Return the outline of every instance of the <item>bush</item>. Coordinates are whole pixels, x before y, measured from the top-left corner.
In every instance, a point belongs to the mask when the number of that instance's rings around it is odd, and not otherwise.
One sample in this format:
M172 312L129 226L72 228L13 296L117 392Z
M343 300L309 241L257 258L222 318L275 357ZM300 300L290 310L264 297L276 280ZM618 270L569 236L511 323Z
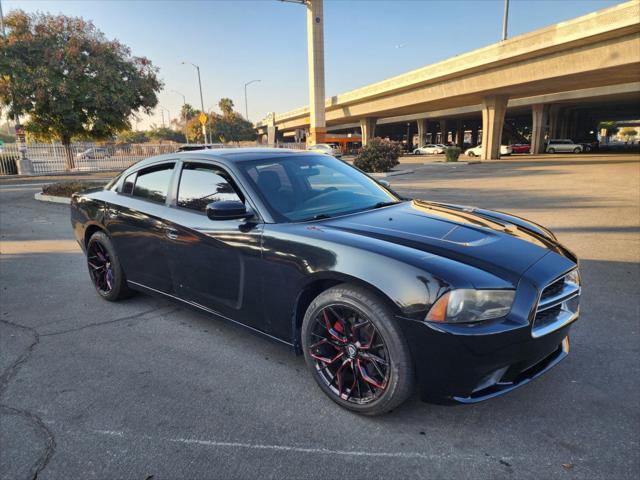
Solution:
M17 167L17 163L19 159L19 155L11 153L0 153L0 175L16 175L18 172Z
M455 146L451 146L446 148L445 153L447 162L457 162L459 157L461 153L461 149L459 147Z
M43 194L70 198L73 194L73 193L85 191L97 187L102 187L106 184L103 182L73 181L71 182L61 182L48 185L42 187Z
M399 164L398 158L401 152L401 148L398 144L376 138L370 141L360 152L354 161L354 166L366 172L374 172L378 173L387 172Z

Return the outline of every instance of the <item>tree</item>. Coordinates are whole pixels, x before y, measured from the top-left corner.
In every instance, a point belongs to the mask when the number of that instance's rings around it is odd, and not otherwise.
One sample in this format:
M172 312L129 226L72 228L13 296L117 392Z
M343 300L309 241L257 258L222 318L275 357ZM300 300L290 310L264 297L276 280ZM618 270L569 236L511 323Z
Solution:
M133 131L129 130L129 131L120 132L117 137L116 140L117 143L125 144L136 143L144 143L149 141L149 139L146 135L146 132L140 131Z
M635 128L631 127L625 127L621 129L620 128L619 134L626 139L627 142L631 141L631 139L637 136L638 132Z
M401 150L399 144L378 138L374 138L364 146L354 161L354 166L366 172L387 172L400 163L398 160Z
M180 116L183 120L187 121L195 117L199 114L199 111L193 108L193 106L187 103L183 105L181 109Z
M221 98L218 104L219 107L225 117L231 116L234 112L233 108L234 104L232 100L228 98Z
M147 58L132 56L129 48L115 40L109 40L91 23L80 18L38 13L30 14L17 10L9 13L5 20L7 39L0 39L1 50L5 53L0 60L0 103L9 107L10 115L25 115L29 118L24 127L33 137L50 140L54 138L64 143L67 168L74 168L74 158L69 144L74 137L86 137L97 139L113 137L117 132L130 129L130 117L136 112L149 113L158 103L157 94L163 86L157 76L158 70Z
M144 133L145 135L150 141L168 141L177 142L181 143L185 141L185 137L183 133L164 127L159 127L161 128L156 128Z

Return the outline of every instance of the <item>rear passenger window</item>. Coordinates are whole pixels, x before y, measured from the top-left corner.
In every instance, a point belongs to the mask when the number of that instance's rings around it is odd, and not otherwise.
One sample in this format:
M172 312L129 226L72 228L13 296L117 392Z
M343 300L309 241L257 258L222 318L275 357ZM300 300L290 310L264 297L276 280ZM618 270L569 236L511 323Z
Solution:
M143 199L159 203L165 203L170 181L174 166L173 163L147 169L138 172L133 191L133 196Z
M236 192L231 184L217 168L206 165L196 164L185 164L182 170L178 193L177 206L201 212L205 212L207 205L212 202L221 201L243 201Z

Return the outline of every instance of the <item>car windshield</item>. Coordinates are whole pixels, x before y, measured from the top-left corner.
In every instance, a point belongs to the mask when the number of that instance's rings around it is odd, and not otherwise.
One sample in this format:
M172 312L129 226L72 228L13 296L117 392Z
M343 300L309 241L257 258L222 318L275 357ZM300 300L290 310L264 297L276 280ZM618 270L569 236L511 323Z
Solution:
M309 154L294 154L275 158L240 162L237 166L254 187L277 221L284 222L296 222L327 218L379 207L400 202L398 197L358 170L330 156Z

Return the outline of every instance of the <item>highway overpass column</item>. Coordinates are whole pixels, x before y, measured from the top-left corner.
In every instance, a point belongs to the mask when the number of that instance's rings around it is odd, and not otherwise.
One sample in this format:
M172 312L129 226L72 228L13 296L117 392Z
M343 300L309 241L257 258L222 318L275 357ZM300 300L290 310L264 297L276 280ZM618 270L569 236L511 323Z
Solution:
M309 134L307 137L307 144L312 145L318 143L323 143L326 132L325 113L325 94L324 69L323 0L311 0L307 2L307 27L309 92L310 104L310 123Z
M463 148L464 140L464 131L463 122L460 118L456 122L456 132L455 143L458 147Z
M483 121L482 134L482 147L481 160L499 159L502 133L506 109L508 100L508 96L489 96L484 99L482 105L482 117Z
M360 124L362 141L363 146L367 145L370 140L374 138L377 119L372 117L368 117L360 120Z
M426 119L418 119L417 121L418 133L418 147L422 147L425 145L427 132L428 130L428 120Z
M558 138L559 130L558 126L559 118L559 105L550 105L548 113L549 139L554 139Z
M443 119L441 119L439 123L440 123L440 128L441 136L440 143L445 144L448 142L447 127L447 121Z
M545 132L547 121L548 109L548 105L544 104L534 104L532 107L532 129L530 153L533 154L539 154L544 153L545 141Z

